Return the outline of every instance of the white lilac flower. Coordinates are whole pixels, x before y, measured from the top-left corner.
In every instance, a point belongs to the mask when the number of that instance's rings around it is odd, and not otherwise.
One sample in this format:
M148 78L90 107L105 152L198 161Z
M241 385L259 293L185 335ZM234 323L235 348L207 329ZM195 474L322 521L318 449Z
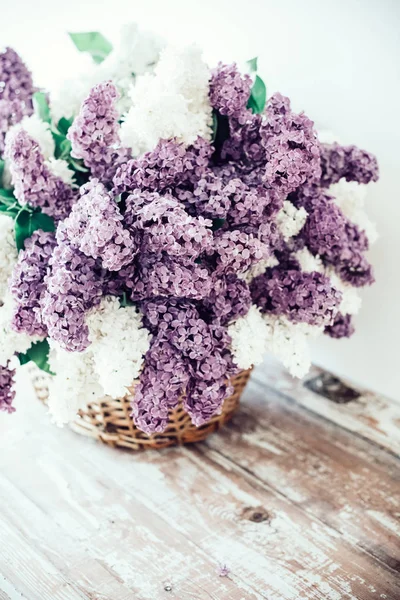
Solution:
M317 337L323 332L323 328L310 325L303 323L295 323L290 321L284 317L276 317L272 315L264 315L264 320L267 325L268 331L266 346L269 351L279 359L288 370L292 376L302 378L309 370L311 366L311 361L309 339Z
M210 71L201 58L201 51L193 46L184 50L168 47L162 53L153 75L148 74L137 78L137 82L132 91L132 107L127 114L121 128L121 140L123 145L132 149L133 154L137 155L153 149L161 139L175 138L189 146L200 136L209 140L211 136L211 108L208 98Z
M59 88L51 93L50 98L50 105L52 118L56 124L63 117L69 119L75 117L78 113L83 100L88 96L91 88L104 78L98 71L98 65L96 65L88 54L82 53L79 58L79 67L72 78L64 79Z
M53 175L59 178L65 183L72 186L74 183L74 173L69 167L67 161L61 159L57 159L51 156L46 162L49 169Z
M111 80L116 84L120 97L117 106L119 110L120 114L127 112L131 105L130 92L135 83L137 77L144 74L152 71L159 59L160 53L165 44L162 38L146 31L141 31L135 23L130 23L122 27L118 45L110 54L98 68L102 73L102 80Z
M143 365L144 356L149 348L150 344L150 335L148 331L142 324L142 316L134 306L121 307L119 301L116 297L107 296L102 299L100 306L93 309L88 315L86 321L89 328L89 338L91 342L90 350L92 354L94 366L105 394L115 398L126 395L127 389L139 375Z
M315 256L305 247L295 253L295 258L299 263L302 271L307 272L311 272L316 271L322 273L324 272L324 266L319 256Z
M253 304L246 315L235 320L228 327L228 333L231 338L231 349L234 363L241 369L249 369L251 366L261 364L266 351L266 342L268 338L269 332L268 326L259 309Z
M333 196L334 202L342 211L344 215L362 231L364 231L371 245L377 240L378 236L375 224L370 220L365 211L364 207L367 190L367 186L354 181L347 181L343 177L339 182L331 185L328 189L328 193Z
M326 270L325 274L329 277L333 286L342 293L342 299L339 308L339 313L346 315L348 314L355 315L360 311L362 301L358 289L352 286L340 279L332 268Z
M8 362L15 353L25 353L30 347L33 342L38 341L39 338L29 336L24 333L20 333L12 329L11 325L14 312L13 300L10 294L9 294L2 298L2 304L0 307L0 366L6 367Z
M15 242L14 227L14 220L10 217L6 215L0 214L0 302L6 294L8 281L14 267L17 262L18 254Z
M26 116L22 119L21 123L13 127L22 127L39 145L42 154L45 159L48 159L54 155L55 145L50 129L50 124L42 120L35 114L30 116Z
M261 260L249 269L243 273L237 273L238 277L243 280L250 284L252 280L256 277L265 273L267 268L272 268L278 265L280 263L273 254L267 259Z
M114 49L100 65L95 65L89 55L81 54L80 59L80 72L72 78L64 81L60 88L51 97L52 114L56 122L62 117L70 118L75 116L79 111L82 102L88 95L93 86L106 80L112 80L116 86L121 97L118 103L118 108L121 114L127 111L131 105L130 90L135 83L136 77L152 71L159 58L160 51L164 44L161 38L148 32L139 30L136 24L128 24L122 28L119 41Z
M61 426L73 420L81 408L85 408L88 403L96 401L104 397L104 393L98 381L98 376L94 369L94 361L91 352L68 352L59 347L55 342L50 339L49 367L54 374L49 380L49 389L48 408L52 419L57 425Z
M306 222L307 216L306 210L301 206L298 210L289 200L284 201L282 209L277 214L276 220L278 228L284 240L287 241L292 237L298 234Z

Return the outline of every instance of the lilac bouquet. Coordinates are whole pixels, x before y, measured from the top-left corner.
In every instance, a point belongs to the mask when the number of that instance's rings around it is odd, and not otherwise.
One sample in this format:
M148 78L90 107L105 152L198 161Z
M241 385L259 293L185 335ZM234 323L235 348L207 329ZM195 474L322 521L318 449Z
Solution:
M184 398L184 406L195 425L201 425L220 412L225 398L231 393L229 378L239 371L260 363L266 351L276 354L294 376L302 377L310 367L309 340L323 333L337 339L353 334L352 317L360 307L358 289L373 282L372 269L364 254L377 235L363 208L366 184L378 178L377 160L367 152L318 135L310 118L292 111L289 99L276 92L267 99L265 85L257 73L256 58L239 68L236 64L207 67L198 48L176 49L132 26L126 28L116 49L100 34L70 34L78 49L91 54L94 62L57 92L48 94L34 87L30 72L11 48L0 54L0 145L1 157L0 224L0 332L0 409L13 412L15 365L32 361L50 374L49 411L58 425L72 420L80 408L107 395L118 399L137 380L131 414L137 427L147 433L165 430L170 410Z

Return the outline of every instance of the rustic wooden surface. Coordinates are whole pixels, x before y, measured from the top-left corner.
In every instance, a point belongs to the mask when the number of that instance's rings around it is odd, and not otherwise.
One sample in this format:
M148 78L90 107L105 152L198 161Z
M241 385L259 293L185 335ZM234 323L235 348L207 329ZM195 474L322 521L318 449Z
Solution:
M304 384L291 379L275 362L268 362L254 371L240 410L230 425L196 446L138 453L119 451L50 424L45 408L35 400L25 376L21 379L14 416L0 416L0 599L53 600L365 600L400 599L400 432L400 404L367 392L348 393L334 381L326 385L326 375L315 367ZM320 396L327 391L331 399Z

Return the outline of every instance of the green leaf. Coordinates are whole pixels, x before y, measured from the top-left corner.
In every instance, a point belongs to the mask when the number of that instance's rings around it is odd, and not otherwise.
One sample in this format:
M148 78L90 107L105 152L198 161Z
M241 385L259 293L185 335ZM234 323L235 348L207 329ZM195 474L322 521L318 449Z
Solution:
M3 201L9 200L16 201L15 197L12 190L3 188L0 188L0 202L5 202Z
M57 128L59 132L65 136L67 134L70 127L72 125L73 119L68 119L64 117L62 117L59 121L57 125Z
M212 134L213 132L212 138L212 142L215 142L217 135L218 123L218 119L217 114L215 110L213 110L212 117Z
M5 165L5 161L2 159L0 159L0 182L2 182L4 170Z
M212 230L215 231L219 229L224 225L225 221L225 219L223 218L214 218L212 222Z
M53 218L46 214L41 212L34 212L32 215L32 219L34 230L40 229L46 232L55 232L55 224Z
M48 362L48 357L50 348L47 339L34 343L28 350L25 354L19 354L18 356L20 364L23 365L31 361L35 362L36 365L42 370L48 373L53 375L50 369Z
M122 307L133 306L134 304L134 302L127 297L127 293L125 292L123 292L122 297L119 298L121 308Z
M247 104L247 108L251 109L253 113L259 114L263 112L265 106L266 100L266 87L262 79L257 75L254 82L249 99Z
M0 204L0 213L4 215L8 216L14 219L15 219L21 207L18 203L8 205L6 204Z
M83 173L86 173L90 170L84 166L83 161L75 159L71 157L68 158L68 159L71 166L76 170Z
M24 241L31 236L34 230L32 223L32 215L29 211L24 208L22 208L19 212L15 220L14 228L15 230L15 238L16 244L18 251L25 249L24 248Z
M91 32L71 33L68 34L78 50L82 52L88 52L96 64L101 63L113 49L112 45L100 32Z
M32 210L27 207L23 207L19 211L16 217L14 226L15 232L15 240L18 251L24 250L24 243L27 238L31 237L32 233L37 230L40 229L47 232L51 232L55 231L55 227L54 220L49 216L40 212L32 212Z
M255 57L245 62L248 65L250 73L254 73L257 72L258 66L258 57Z
M60 159L69 160L70 156L71 148L71 142L62 134L52 132L53 137L55 144L55 158Z
M35 92L32 97L35 114L43 121L49 123L51 122L51 118L50 111L46 95L44 92Z
M29 363L31 360L29 356L28 357L28 352L24 354L20 353L18 354L18 358L20 365L23 365Z
M227 115L221 115L218 111L214 110L213 113L213 125L214 137L213 141L215 149L216 156L219 156L224 142L229 138L230 134L229 121Z

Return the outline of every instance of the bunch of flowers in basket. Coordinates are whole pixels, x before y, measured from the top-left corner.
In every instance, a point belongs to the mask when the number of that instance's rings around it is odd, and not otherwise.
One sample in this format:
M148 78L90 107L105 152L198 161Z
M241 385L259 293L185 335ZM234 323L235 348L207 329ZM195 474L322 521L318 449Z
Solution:
M239 371L260 363L266 351L276 354L293 375L302 377L310 367L309 340L323 333L338 338L353 333L352 316L360 307L358 288L373 283L372 269L364 255L376 234L363 209L365 186L378 177L377 159L357 147L319 140L311 119L292 110L289 99L276 92L267 99L255 58L241 68L235 64L207 67L198 48L176 49L133 27L127 27L116 50L99 34L71 34L78 49L91 53L94 64L51 96L35 88L29 71L14 50L6 49L0 56L0 147L2 155L2 188L0 192L0 333L0 408L12 412L14 365L31 361L51 373L49 411L60 425L73 419L80 407L105 396L122 397L135 382L131 415L137 427L148 433L165 429L169 411L181 401L195 425L203 424L220 411L225 398L231 393L229 378Z

